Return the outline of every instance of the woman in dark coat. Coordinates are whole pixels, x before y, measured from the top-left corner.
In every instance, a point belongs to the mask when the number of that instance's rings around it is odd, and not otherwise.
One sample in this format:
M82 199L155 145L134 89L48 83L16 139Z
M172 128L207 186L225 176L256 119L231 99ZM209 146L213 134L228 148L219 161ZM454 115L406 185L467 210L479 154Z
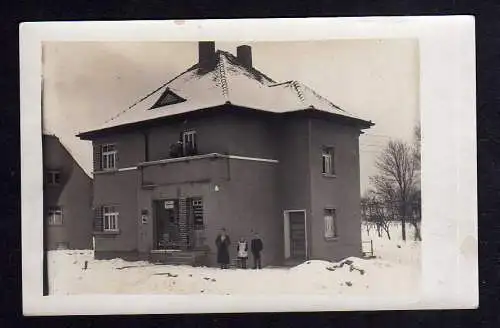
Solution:
M230 259L229 254L229 247L231 243L230 240L229 235L227 235L226 231L223 227L220 234L217 237L215 243L217 247L217 261L220 265L221 269L227 269L229 264Z

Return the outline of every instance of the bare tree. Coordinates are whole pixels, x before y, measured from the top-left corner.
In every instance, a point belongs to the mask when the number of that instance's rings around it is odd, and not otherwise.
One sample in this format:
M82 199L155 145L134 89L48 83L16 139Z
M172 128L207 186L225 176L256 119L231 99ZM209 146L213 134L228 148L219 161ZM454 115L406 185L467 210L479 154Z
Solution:
M377 194L373 190L369 190L366 194L362 199L361 203L362 205L362 217L367 227L367 232L373 225L377 230L378 236L382 238L382 231L386 231L385 232L390 240L391 239L390 232L390 223L392 219L392 216L389 208L386 207L384 201L379 199Z
M391 140L379 156L375 164L379 171L379 175L372 177L371 181L375 188L376 192L386 201L397 206L395 209L402 224L402 239L406 241L406 222L412 222L412 207L413 195L416 189L418 163L415 159L415 152L412 146L402 141L396 140Z
M420 124L417 124L414 128L413 144L414 148L413 152L414 156L414 158L417 170L420 170L421 160L421 128Z
M417 124L414 129L413 152L416 173L414 186L410 196L411 210L410 222L414 228L415 232L414 237L415 240L421 240L420 226L421 220L421 191L420 180L421 158L421 129L420 124Z

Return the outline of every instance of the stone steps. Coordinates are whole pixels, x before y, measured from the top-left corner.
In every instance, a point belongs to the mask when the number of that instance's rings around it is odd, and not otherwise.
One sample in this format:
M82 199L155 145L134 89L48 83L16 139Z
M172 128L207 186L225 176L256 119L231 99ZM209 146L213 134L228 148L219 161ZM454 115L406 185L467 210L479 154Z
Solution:
M174 265L188 265L195 266L206 265L207 251L152 251L150 254L150 262Z

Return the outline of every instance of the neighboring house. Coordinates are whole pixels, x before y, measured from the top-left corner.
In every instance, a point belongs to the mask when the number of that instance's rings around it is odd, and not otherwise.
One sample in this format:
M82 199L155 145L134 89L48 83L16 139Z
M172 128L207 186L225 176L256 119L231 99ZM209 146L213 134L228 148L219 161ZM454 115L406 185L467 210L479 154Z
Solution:
M92 201L92 179L82 168L62 143L59 138L53 135L43 134L42 144L43 148L44 180L44 221L45 249L49 250L60 249L90 249L92 245L92 224L93 220Z
M253 67L251 48L245 45L237 48L237 57L225 51L216 51L214 42L199 42L199 62L99 128L78 134L81 139L92 141L94 150L95 257L100 258L120 257L158 259L159 254L180 258L208 252L207 264L215 265L215 239L221 228L225 227L234 242L242 235L249 239L256 230L264 241L263 264L282 264L288 260L301 261L307 259L335 260L361 254L361 239L359 141L360 131L374 125L344 111L299 82L293 81L277 83ZM231 249L231 256L235 257L235 249Z

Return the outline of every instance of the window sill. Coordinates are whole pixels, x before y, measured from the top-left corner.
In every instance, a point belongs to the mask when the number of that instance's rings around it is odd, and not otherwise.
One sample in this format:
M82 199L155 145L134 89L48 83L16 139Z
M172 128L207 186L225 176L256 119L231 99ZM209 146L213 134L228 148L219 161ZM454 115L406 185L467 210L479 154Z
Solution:
M326 178L335 178L337 177L336 174L334 174L322 173L322 176Z
M120 230L117 230L113 231L94 231L94 235L116 235L120 234Z
M339 239L338 235L337 237L324 237L324 240L328 242L335 242L339 240Z
M95 174L109 174L118 172L119 170L115 168L116 169L110 169L95 171L92 172Z

